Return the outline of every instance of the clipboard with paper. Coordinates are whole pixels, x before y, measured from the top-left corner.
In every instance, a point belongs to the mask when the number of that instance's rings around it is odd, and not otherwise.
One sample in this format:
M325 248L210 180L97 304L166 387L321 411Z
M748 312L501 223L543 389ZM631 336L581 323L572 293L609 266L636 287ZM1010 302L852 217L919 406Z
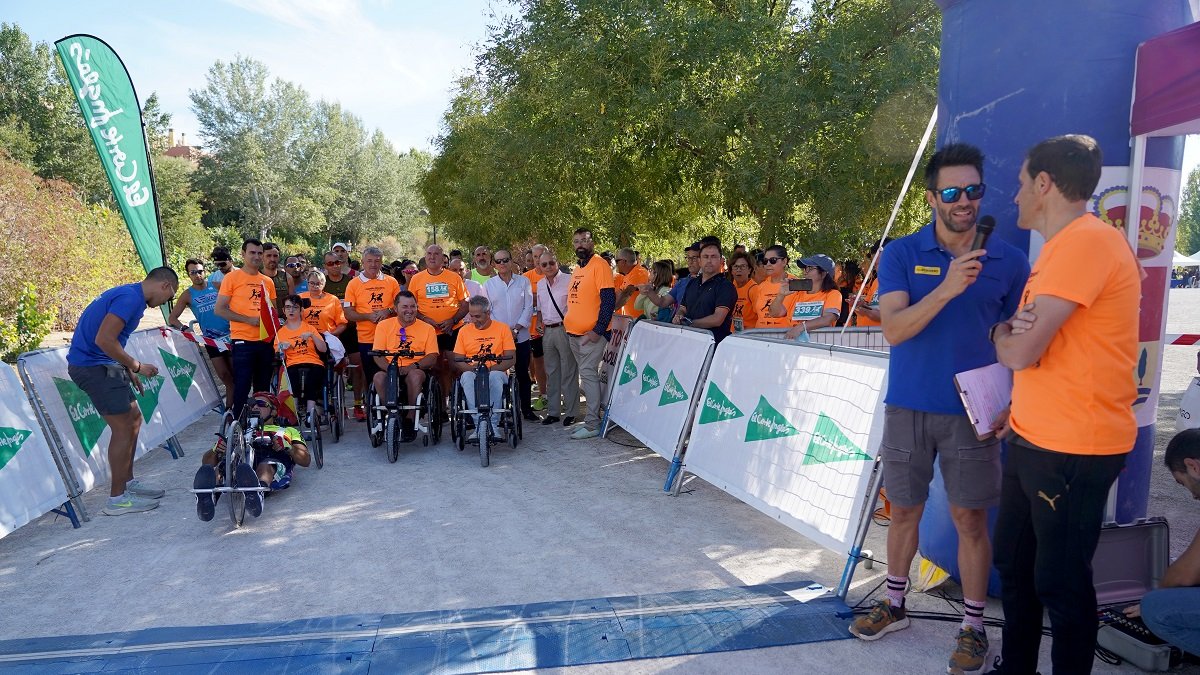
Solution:
M1010 405L1013 382L1013 371L997 362L983 367L959 373L954 376L955 386L964 405L965 410L979 440L991 438L994 432L992 425L997 416Z

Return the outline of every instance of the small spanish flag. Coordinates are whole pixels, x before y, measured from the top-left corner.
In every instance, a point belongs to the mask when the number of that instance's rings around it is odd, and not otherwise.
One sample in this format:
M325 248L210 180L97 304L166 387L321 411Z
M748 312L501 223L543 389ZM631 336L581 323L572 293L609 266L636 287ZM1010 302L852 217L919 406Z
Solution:
M263 283L259 304L260 325L259 326L260 341L270 342L274 342L279 324L279 320L264 281Z
M276 412L278 417L286 419L288 425L294 426L299 424L296 398L293 393L285 362L281 357L278 381L278 390L276 396L279 406Z

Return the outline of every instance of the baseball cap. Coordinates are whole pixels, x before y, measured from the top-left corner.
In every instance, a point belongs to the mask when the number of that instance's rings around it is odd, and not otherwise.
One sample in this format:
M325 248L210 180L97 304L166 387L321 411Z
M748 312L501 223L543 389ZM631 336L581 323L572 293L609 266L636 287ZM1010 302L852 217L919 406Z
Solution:
M346 243L342 243L340 242L338 243L334 243L330 250L332 250L337 248L340 247L347 251L349 251L349 247Z
M832 275L834 270L834 262L829 256L822 254L817 254L811 256L802 258L798 261L797 265L801 267L812 266L819 267L828 275Z

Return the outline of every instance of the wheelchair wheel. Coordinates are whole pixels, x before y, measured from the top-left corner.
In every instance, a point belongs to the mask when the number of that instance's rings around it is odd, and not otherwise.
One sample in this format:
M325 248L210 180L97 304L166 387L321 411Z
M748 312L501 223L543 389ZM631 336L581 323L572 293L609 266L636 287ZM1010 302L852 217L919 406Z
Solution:
M372 383L368 386L367 397L367 414L368 432L370 443L372 448L378 447L384 442L384 427L386 420L381 417L378 407L379 399Z
M454 384L454 391L451 397L451 404L452 408L450 421L452 438L456 441L457 447L459 451L465 450L466 426L466 414L460 411L464 409L460 384Z
M425 401L425 411L428 431L424 440L426 444L437 444L441 441L443 408L441 388L436 376L432 376L427 380L428 384Z
M485 416L477 425L476 431L478 436L481 467L488 467L490 463L490 438L492 434L492 429L490 421L490 416Z
M307 442L310 453L314 459L317 470L323 468L323 442L321 432L320 424L314 413L312 423L306 423L308 434Z
M238 419L229 425L226 440L225 465L224 470L228 487L236 487L236 470L239 465L247 460L247 450L242 425ZM235 491L227 493L231 520L235 528L239 528L244 523L246 511L246 496L244 492Z
M334 373L326 389L326 395L330 401L326 411L330 418L330 425L334 443L339 442L343 432L343 425L345 412L344 407L345 384L343 374L334 370Z
M400 417L398 413L394 413L388 415L385 425L384 441L387 458L390 463L394 463L398 460L401 440Z
M510 416L510 426L508 433L510 446L515 450L520 439L522 421L519 401L510 389L510 404L508 408Z

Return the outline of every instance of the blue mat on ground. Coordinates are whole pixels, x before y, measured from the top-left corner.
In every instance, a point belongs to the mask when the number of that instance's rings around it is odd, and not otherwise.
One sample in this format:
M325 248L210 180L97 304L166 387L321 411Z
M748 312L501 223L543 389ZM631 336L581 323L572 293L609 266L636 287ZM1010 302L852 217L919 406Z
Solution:
M0 670L27 673L199 672L376 673L410 672L460 674L556 667L769 647L848 638L849 607L812 582L788 582L764 585L561 602L387 615L354 615L257 624L164 628L96 635L0 640Z

